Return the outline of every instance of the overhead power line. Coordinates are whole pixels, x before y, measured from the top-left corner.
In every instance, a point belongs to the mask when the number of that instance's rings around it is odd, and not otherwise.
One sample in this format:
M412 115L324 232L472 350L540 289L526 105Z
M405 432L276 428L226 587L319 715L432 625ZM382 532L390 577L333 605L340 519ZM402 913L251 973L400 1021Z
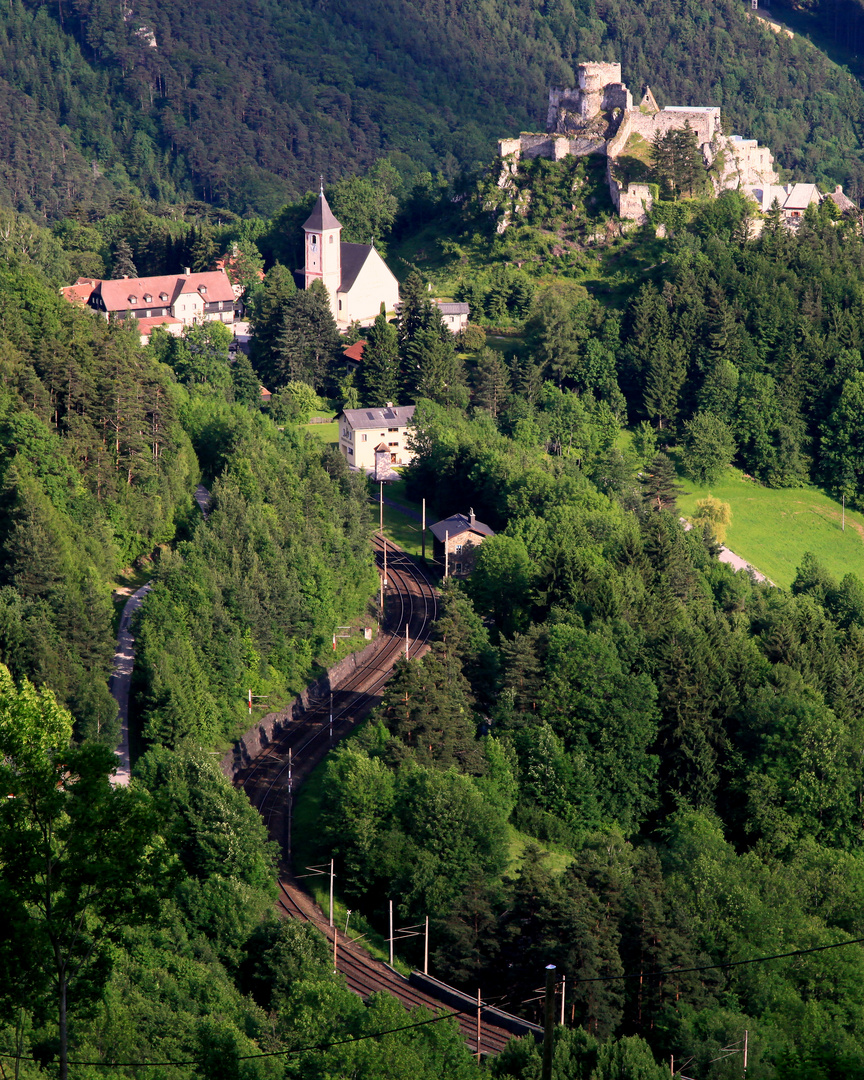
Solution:
M826 951L854 944L864 944L864 937L819 946L724 963L672 968L647 972L637 972L613 976L573 977L571 983L608 982L642 978L653 978L669 975L726 969ZM310 1052L323 1052L334 1047L355 1043L433 1024L461 1015L469 1015L469 1010L463 1009L445 1013L439 1016L394 1028L382 1030L339 1040L318 1043L298 1048L258 1053L238 1056L238 1060L251 1060L281 1056L287 1057ZM200 1064L200 1058L180 1061L105 1062L70 1060L70 1065L106 1068L128 1068L182 1066L196 1066ZM29 1056L0 1051L0 1059L35 1061L42 1060ZM525 1003L540 999L530 998ZM475 1014L472 1007L470 1015Z
M730 962L686 967L675 967L656 971L636 972L619 975L587 977L573 977L572 981L578 983L619 981L629 979L644 979L676 974L715 970L723 970L740 966L768 962L773 960L810 954L856 944L864 943L864 937L820 946Z
M249 1060L282 1056L292 1056L310 1052L323 1052L334 1047L355 1043L433 1024L461 1015L468 1015L468 1010L456 1010L439 1016L394 1028L382 1030L348 1038L315 1044L298 1048L258 1053L238 1056L237 1060ZM111 1062L69 1060L68 1065L110 1068L126 1068L180 1066L196 1066L201 1064L201 1059L189 1059L180 1061L157 1061ZM6 1052L0 1052L0 1058L12 1060L16 1059L37 1062L41 1060L34 1057Z

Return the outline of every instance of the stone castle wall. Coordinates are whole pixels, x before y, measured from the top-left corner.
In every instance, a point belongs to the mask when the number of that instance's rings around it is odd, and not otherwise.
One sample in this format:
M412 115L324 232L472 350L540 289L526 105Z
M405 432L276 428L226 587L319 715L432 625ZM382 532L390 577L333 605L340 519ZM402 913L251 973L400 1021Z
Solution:
M683 129L688 123L695 133L700 147L711 142L720 129L720 110L696 111L666 109L656 113L646 114L637 109L632 114L632 130L651 142L659 135L666 135L669 131Z
M520 157L559 160L569 156L604 154L609 160L607 175L611 196L620 216L642 221L654 202L650 185L632 182L625 189L615 177L612 162L621 155L634 132L651 144L658 136L690 126L709 166L714 163L712 180L716 191L780 183L770 151L754 141L722 135L720 107L693 108L675 107L659 110L652 94L647 88L641 106L634 107L631 92L621 80L620 63L590 63L578 65L576 88L550 88L546 133L524 133L517 139L499 140L502 170L498 186L511 188ZM509 209L499 224L499 232L507 227L514 211Z

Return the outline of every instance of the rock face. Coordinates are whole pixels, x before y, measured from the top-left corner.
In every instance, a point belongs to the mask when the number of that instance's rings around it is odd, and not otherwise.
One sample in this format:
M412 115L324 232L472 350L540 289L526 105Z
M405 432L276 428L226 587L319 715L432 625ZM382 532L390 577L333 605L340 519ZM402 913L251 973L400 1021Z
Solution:
M651 144L660 135L689 126L695 133L707 165L714 166L712 178L716 191L757 187L780 183L770 151L753 140L722 134L720 107L708 106L676 106L660 109L649 86L636 107L630 91L622 81L620 63L597 63L578 65L576 88L550 88L546 133L528 133L498 142L503 165L499 186L513 189L512 179L520 159L541 157L556 160L569 156L603 154L609 161L607 173L611 197L621 217L643 221L653 205L652 185L636 183L622 184L612 165L635 135ZM499 232L506 228L514 212L510 209L499 224Z

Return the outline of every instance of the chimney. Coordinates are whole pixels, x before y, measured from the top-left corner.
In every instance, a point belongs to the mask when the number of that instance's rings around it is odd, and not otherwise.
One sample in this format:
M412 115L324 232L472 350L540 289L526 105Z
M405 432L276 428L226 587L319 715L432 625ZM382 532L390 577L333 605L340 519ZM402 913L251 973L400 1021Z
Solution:
M472 506L469 512L470 516L470 526L473 528L475 525L475 514Z
M184 275L185 277L189 277L191 275L191 271L189 267L184 267Z
M841 185L837 184L835 188L835 194L839 194L837 195L843 194L843 190Z
M393 408L393 402L388 400L385 404L386 408Z

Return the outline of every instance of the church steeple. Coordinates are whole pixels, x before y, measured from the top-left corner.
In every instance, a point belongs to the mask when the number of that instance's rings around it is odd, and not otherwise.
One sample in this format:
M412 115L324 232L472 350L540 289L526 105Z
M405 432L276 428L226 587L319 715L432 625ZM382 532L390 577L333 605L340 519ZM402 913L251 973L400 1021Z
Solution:
M322 177L319 195L312 212L303 226L305 237L305 251L304 286L308 289L315 280L321 280L329 293L333 317L338 319L338 292L341 285L341 225L331 210L324 194Z

